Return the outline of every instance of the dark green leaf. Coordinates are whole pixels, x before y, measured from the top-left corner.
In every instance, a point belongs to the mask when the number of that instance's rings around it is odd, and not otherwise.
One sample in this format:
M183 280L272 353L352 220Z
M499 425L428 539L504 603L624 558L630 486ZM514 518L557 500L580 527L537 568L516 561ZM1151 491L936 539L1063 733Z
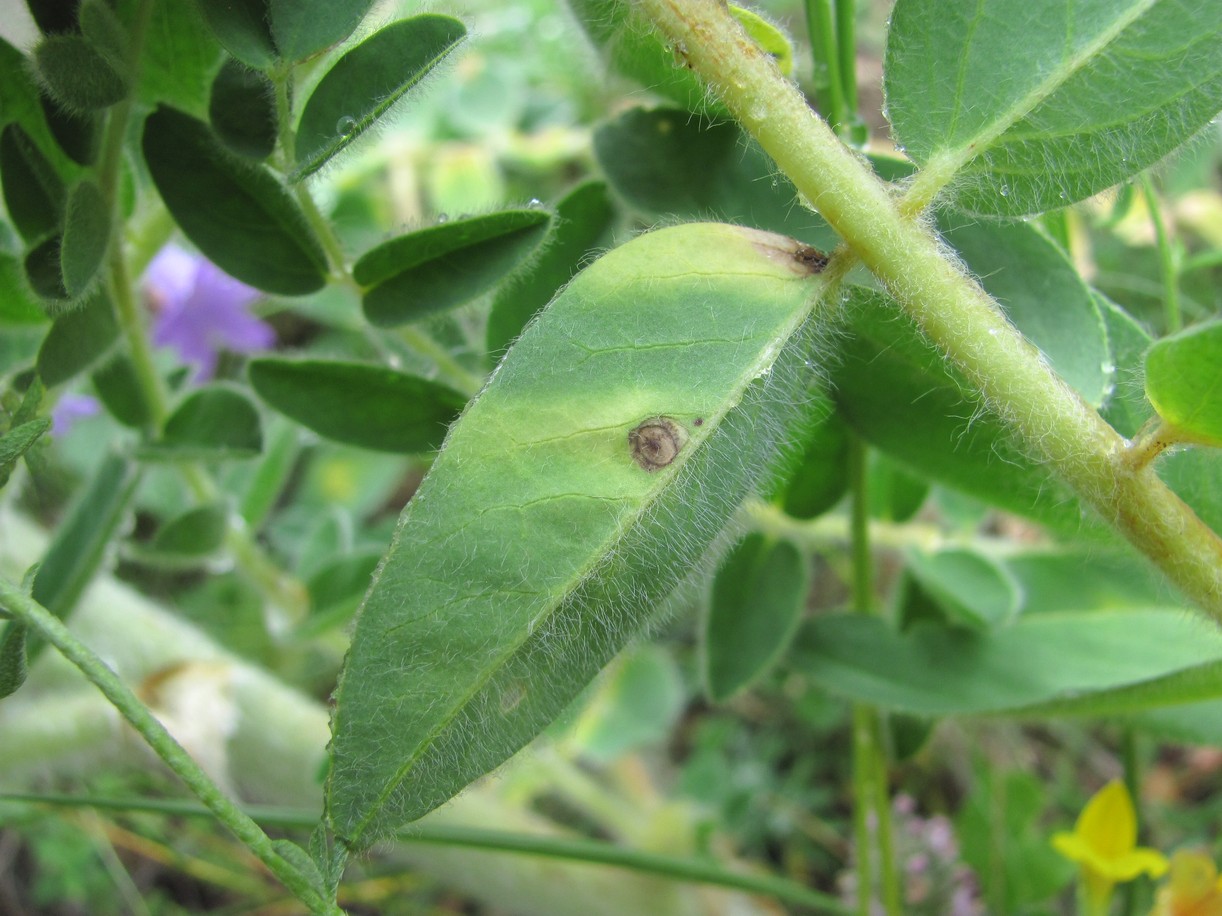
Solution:
M0 251L0 325L36 325L47 321L47 315L38 299L32 293L24 270L24 266L18 258L8 252Z
M124 100L130 91L129 83L121 68L117 68L110 58L84 37L71 34L59 34L47 37L34 49L33 56L38 75L44 87L60 104L72 111L85 112L106 108Z
M9 468L51 427L51 419L44 417L25 422L12 428L0 438L0 475L7 479Z
M122 73L130 56L130 50L126 29L107 0L83 0L79 8L78 19L81 33L104 58L114 67L117 72Z
M48 128L61 149L73 161L81 165L91 165L96 158L101 140L101 117L98 113L76 114L63 107L48 96L43 95L39 98Z
M461 304L491 289L533 252L545 235L552 218L546 210L523 209L505 211L443 223L396 238L367 252L356 263L352 272L357 282L367 287L363 301L364 313L372 323L382 326L398 325Z
M680 110L634 108L598 126L594 138L595 152L613 188L632 206L648 214L674 216L690 219L717 219L786 234L819 248L830 250L838 240L822 218L798 204L795 187L777 172L775 164L734 122L710 123Z
M1017 583L1002 566L979 553L968 549L952 548L933 553L909 552L906 567L924 589L941 607L950 620L978 629L985 629L1005 623L1019 610L1021 594Z
M50 34L73 31L77 29L77 15L81 0L25 0L35 22L44 34Z
M130 558L139 562L164 568L185 568L198 565L217 552L223 545L228 528L229 510L224 504L210 504L189 510L166 522L158 531L150 543L129 550Z
M45 306L57 311L69 308L73 305L63 281L60 253L62 239L60 235L56 234L45 238L27 251L23 264L25 277L29 286L39 297Z
M302 60L341 42L351 34L372 6L374 0L349 0L343 3L336 3L332 0L266 0L273 40L280 57L293 61Z
M208 117L218 137L237 153L256 159L266 158L274 150L277 134L274 88L269 78L260 71L251 69L234 59L227 59L212 83Z
M84 295L98 278L99 272L109 247L111 228L111 208L97 185L93 181L85 180L78 183L69 194L65 213L63 234L60 246L60 258L63 283L68 295L74 299Z
M781 494L781 506L786 513L797 519L811 519L829 510L841 499L848 487L848 451L850 431L842 416L834 409L829 400L824 399L826 406L817 411L817 420L809 429L793 472Z
M775 663L796 633L805 605L809 582L806 558L791 542L771 540L757 533L749 535L734 548L722 563L714 580L704 634L704 678L709 697L715 702L724 702L753 683Z
M1016 623L984 632L920 623L901 635L880 618L857 615L828 615L817 619L801 634L794 660L815 682L840 695L892 709L927 716L1011 712L1040 709L1043 715L1100 711L1107 702L1111 714L1222 696L1222 633L1174 609L1048 613L1019 618Z
M109 413L122 424L139 429L148 426L152 419L151 409L130 357L121 352L93 372L92 381L99 398Z
M359 447L406 454L439 449L449 424L459 415L468 398L440 383L369 364L311 360L262 359L253 360L248 370L255 393L274 408L325 437Z
M276 62L277 53L268 16L268 0L195 0L197 7L218 41L234 57L252 67L266 69Z
M642 235L583 270L522 335L478 398L467 407L409 506L359 615L337 697L327 812L342 843L356 849L445 801L473 779L500 764L551 722L631 636L647 624L761 479L767 483L811 385L812 326L807 319L823 285L793 240L736 227L690 223Z
M174 410L166 422L162 438L141 450L142 457L160 460L218 460L253 457L262 450L262 428L257 409L250 399L236 386L213 384L191 392Z
M1159 340L1148 351L1145 362L1146 394L1161 418L1187 440L1222 447L1222 321L1212 321Z
M8 124L0 135L0 183L3 187L6 208L14 226L26 241L32 242L58 230L65 205L65 189L62 181L51 164L20 125Z
M37 362L38 373L48 387L59 385L85 370L104 355L118 337L118 327L115 321L111 301L104 291L100 289L90 295L81 307L61 314L54 321L38 353Z
M0 632L0 699L10 696L18 690L25 681L28 672L27 655L27 626L16 622L8 622Z
M325 284L326 256L293 198L268 170L226 152L204 123L174 109L161 107L146 120L143 141L144 155L159 193L180 227L207 257L232 276L264 291L297 296L315 291Z
M308 579L306 586L310 601L310 617L297 629L298 636L307 637L345 625L350 621L371 583L373 575L381 558L381 551L370 551L343 557L322 568Z
M501 354L521 332L531 318L549 302L556 293L598 249L609 245L611 224L614 214L605 183L593 180L582 183L567 193L556 206L556 220L538 255L496 292L490 309L486 334L487 350L494 354Z
M929 491L929 482L924 477L911 473L884 453L874 452L869 462L867 485L869 511L872 517L897 522L905 522L915 516L924 503Z
M150 107L163 102L200 117L206 113L211 81L223 52L202 18L196 2L154 2L144 42L144 51L141 58L139 96ZM234 0L226 0L232 6Z
M1013 217L1054 209L1085 198L1140 172L1192 137L1216 114L1222 99L1222 18L1215 3L1184 3L1179 0L1120 0L1091 3L1054 3L1035 9L1025 4L947 4L939 0L899 0L891 16L885 67L887 106L897 140L916 162L954 171L951 186L956 204L970 212Z
M412 88L421 82L465 37L466 29L461 22L448 16L425 14L398 21L382 29L344 54L319 82L304 107L296 135L297 179L311 174L369 128Z

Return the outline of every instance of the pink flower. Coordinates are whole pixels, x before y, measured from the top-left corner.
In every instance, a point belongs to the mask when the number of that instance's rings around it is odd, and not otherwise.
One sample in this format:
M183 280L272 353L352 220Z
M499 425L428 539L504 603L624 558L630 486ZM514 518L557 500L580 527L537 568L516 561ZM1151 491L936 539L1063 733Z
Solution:
M183 361L196 367L195 380L202 381L213 377L220 351L252 352L268 348L276 339L270 326L249 314L248 307L262 296L260 292L229 276L203 257L170 243L152 260L144 276L144 288L149 307L154 312L153 343L173 347Z

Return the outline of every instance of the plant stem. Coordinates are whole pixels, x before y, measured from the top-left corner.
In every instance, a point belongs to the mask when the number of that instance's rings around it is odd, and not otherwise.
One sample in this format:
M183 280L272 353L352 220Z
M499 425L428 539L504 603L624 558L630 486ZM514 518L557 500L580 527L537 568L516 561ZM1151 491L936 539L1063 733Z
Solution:
M1170 240L1162 213L1160 198L1148 173L1143 173L1140 181L1155 232L1163 289L1164 321L1166 333L1173 334L1182 329L1182 317L1178 286L1177 255L1173 245Z
M0 578L0 603L16 618L37 631L84 674L116 708L166 764L221 822L225 824L314 914L339 914L338 908L323 899L307 879L276 851L270 838L217 787L150 711L109 667L87 647L78 641L58 619L5 578Z
M634 0L669 40L688 48L688 62L874 274L923 332L982 394L986 404L1003 419L1028 451L1049 465L1089 505L1149 557L1190 600L1222 622L1222 541L1149 469L1134 471L1124 459L1125 441L1050 368L1039 352L1007 321L1001 309L979 285L944 258L931 231L901 213L890 192L808 107L806 102L717 0Z
M806 0L806 14L808 33L811 42L816 92L827 120L833 129L837 129L846 122L844 94L841 84L841 73L837 50L835 20L830 0Z
M835 24L836 30L837 58L844 108L840 133L845 134L858 119L858 98L856 72L856 43L855 39L856 9L855 0L836 0Z

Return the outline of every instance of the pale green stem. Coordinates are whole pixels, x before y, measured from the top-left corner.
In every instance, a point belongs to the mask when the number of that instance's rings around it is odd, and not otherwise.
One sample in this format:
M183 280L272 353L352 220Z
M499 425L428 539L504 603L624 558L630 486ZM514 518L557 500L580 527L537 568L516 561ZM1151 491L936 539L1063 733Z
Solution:
M341 912L317 893L309 881L276 851L270 838L222 792L117 675L87 647L78 641L56 617L4 578L0 578L0 602L15 618L35 630L83 673L115 707L165 763L223 824L259 858L312 913L332 915Z
M1150 469L1134 470L1124 458L1125 441L1049 368L1041 354L1006 319L1000 307L976 283L945 258L930 230L902 214L887 189L811 110L796 89L780 73L771 57L750 40L719 0L633 0L672 42L688 48L688 62L869 269L874 272L924 333L967 378L1034 456L1048 464L1081 498L1157 564L1180 590L1217 620L1222 620L1222 542Z
M1164 320L1166 333L1173 334L1182 329L1182 317L1179 294L1176 255L1163 218L1160 198L1148 173L1141 176L1141 185L1155 233L1163 288Z
M858 97L856 73L856 44L855 40L856 10L855 0L836 0L835 22L837 49L837 58L840 74L840 83L844 101L844 119L841 126L847 128L858 119Z
M876 774L873 764L873 720L871 707L863 703L855 703L852 707L852 767L854 843L856 854L855 872L857 887L857 913L861 916L871 916L873 891L873 836L870 827L870 802L874 797L873 785Z
M816 93L829 123L835 128L847 122L846 110L836 43L835 20L830 0L806 0L806 15L809 38L812 48Z
M397 329L396 333L414 350L430 359L437 368L439 377L469 397L476 395L483 388L484 378L464 368L447 349L438 343L430 336L413 325L406 325Z

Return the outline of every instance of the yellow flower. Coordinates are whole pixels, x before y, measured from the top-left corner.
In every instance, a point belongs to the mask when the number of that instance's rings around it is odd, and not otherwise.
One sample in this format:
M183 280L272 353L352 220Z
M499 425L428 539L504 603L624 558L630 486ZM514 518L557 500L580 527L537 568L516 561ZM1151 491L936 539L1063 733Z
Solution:
M1169 881L1159 890L1151 916L1222 916L1222 884L1213 861L1202 852L1179 851L1171 858Z
M1072 833L1062 832L1053 836L1052 843L1056 850L1079 865L1085 912L1092 914L1106 914L1114 884L1132 880L1144 873L1156 878L1165 873L1168 867L1167 859L1157 850L1136 846L1137 827L1135 810L1129 794L1123 782L1116 780L1109 783L1092 797L1079 816Z

